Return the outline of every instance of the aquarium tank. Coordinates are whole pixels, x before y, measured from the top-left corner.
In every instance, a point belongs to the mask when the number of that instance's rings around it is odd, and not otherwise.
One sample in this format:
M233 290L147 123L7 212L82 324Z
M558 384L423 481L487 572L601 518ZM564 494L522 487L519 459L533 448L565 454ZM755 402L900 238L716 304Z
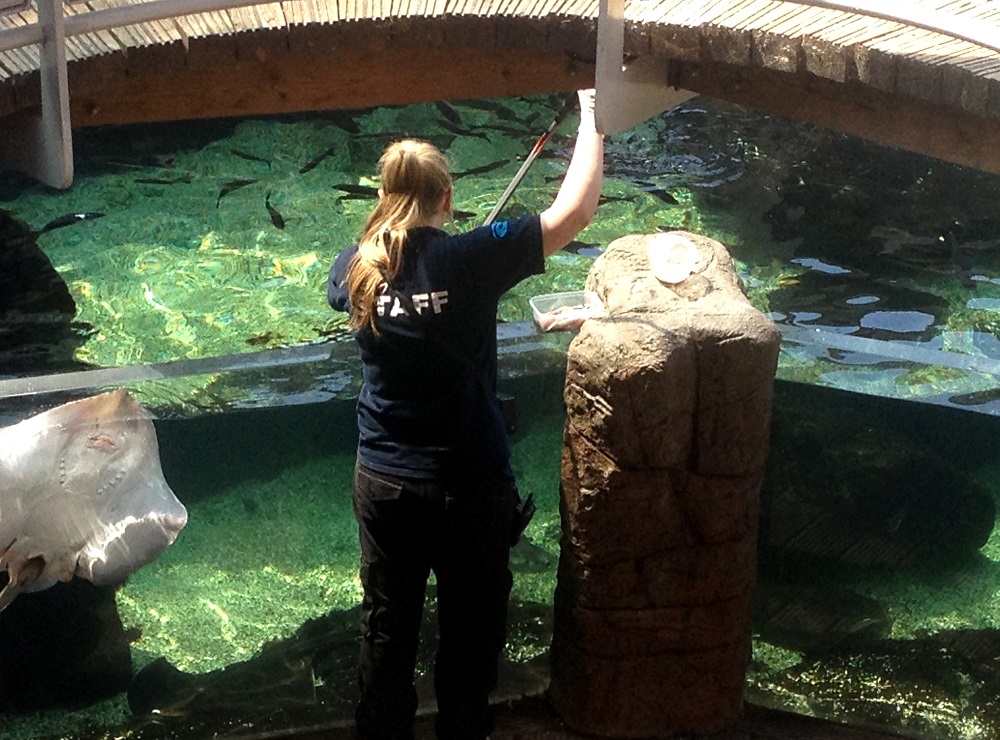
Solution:
M455 178L453 231L481 224L562 101L545 95L275 116L77 130L73 187L56 192L8 170L0 173L0 426L7 427L66 404L122 387L151 414L163 478L186 512L186 524L173 541L114 588L78 578L17 597L0 613L0 735L9 740L249 736L270 737L346 726L353 716L360 594L357 534L351 503L360 368L344 318L327 307L324 283L333 258L356 239L377 192L377 161L386 143L405 135L429 139L447 153ZM594 260L617 237L683 228L716 239L730 250L750 300L782 329L769 462L761 497L758 587L746 697L753 704L921 738L985 738L1000 735L1000 541L994 526L1000 471L996 445L1000 407L1000 178L705 98L695 98L607 140L603 195L595 221L533 277L502 298L498 319L501 391L510 419L514 471L539 510L512 554L514 585L497 701L545 692L560 532L559 487L565 360L572 332L540 333L531 322L530 297L580 289ZM506 216L537 212L549 205L566 170L575 123L563 123L504 209ZM433 707L434 585L431 581L417 679L423 712ZM98 449L116 442L96 432L87 443ZM65 481L66 461L48 472Z

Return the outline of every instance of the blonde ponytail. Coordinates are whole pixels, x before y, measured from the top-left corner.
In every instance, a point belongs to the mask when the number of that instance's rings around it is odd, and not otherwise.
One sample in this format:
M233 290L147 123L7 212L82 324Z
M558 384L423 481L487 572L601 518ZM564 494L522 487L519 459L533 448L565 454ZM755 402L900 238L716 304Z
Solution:
M430 143L411 138L388 145L380 160L381 186L379 200L367 219L357 252L348 269L347 285L351 309L350 325L353 330L368 328L378 334L375 322L377 297L396 276L402 264L408 229L425 223L435 212L444 196L452 187L448 163L444 154Z

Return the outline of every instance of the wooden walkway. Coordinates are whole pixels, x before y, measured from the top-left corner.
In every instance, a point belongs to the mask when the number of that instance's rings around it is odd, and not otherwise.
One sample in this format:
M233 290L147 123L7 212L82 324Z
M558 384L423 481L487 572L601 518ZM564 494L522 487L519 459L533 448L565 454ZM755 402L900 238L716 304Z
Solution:
M374 105L566 91L593 84L598 0L285 0L197 13L184 12L195 0L68 0L64 4L72 127L107 124L364 107ZM654 60L662 71L660 82L991 171L1000 172L1000 3L988 0L852 0L856 13L836 6L845 0L627 0L624 11L626 55ZM10 47L38 17L33 5L0 14L0 129L7 115L40 107L38 44ZM138 23L128 13L155 6L177 15ZM3 9L29 0L0 0ZM248 0L227 0L233 7Z

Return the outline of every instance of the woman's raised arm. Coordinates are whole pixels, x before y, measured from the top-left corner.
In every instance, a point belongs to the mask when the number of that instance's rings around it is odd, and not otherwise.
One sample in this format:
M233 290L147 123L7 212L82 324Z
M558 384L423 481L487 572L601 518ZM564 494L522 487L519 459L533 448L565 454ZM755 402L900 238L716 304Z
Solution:
M580 112L580 122L574 151L562 184L552 205L541 213L541 223L544 255L549 256L571 242L579 232L589 224L595 215L601 191L603 176L603 136L597 132L594 115L594 90L579 90Z

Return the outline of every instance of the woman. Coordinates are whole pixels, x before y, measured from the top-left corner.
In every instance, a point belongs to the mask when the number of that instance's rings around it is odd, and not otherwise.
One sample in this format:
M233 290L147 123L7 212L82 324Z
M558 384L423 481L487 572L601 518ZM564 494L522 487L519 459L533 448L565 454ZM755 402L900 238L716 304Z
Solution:
M335 309L348 311L363 363L363 384L358 400L359 440L353 502L361 539L361 579L364 591L359 679L361 695L355 718L362 738L410 738L417 703L413 680L426 583L431 571L436 575L440 641L434 671L438 710L436 728L438 738L486 738L493 726L487 698L496 685L498 660L505 643L506 609L512 582L508 563L517 494L509 466L509 448L501 409L496 396L496 311L500 296L524 278L544 271L544 258L568 244L595 214L602 183L603 138L595 129L592 91L580 91L581 119L574 152L558 197L541 215L494 223L456 236L441 231L452 210L452 182L444 154L426 142L405 139L388 146L381 159L381 190L359 243L338 256L329 274L328 300Z

